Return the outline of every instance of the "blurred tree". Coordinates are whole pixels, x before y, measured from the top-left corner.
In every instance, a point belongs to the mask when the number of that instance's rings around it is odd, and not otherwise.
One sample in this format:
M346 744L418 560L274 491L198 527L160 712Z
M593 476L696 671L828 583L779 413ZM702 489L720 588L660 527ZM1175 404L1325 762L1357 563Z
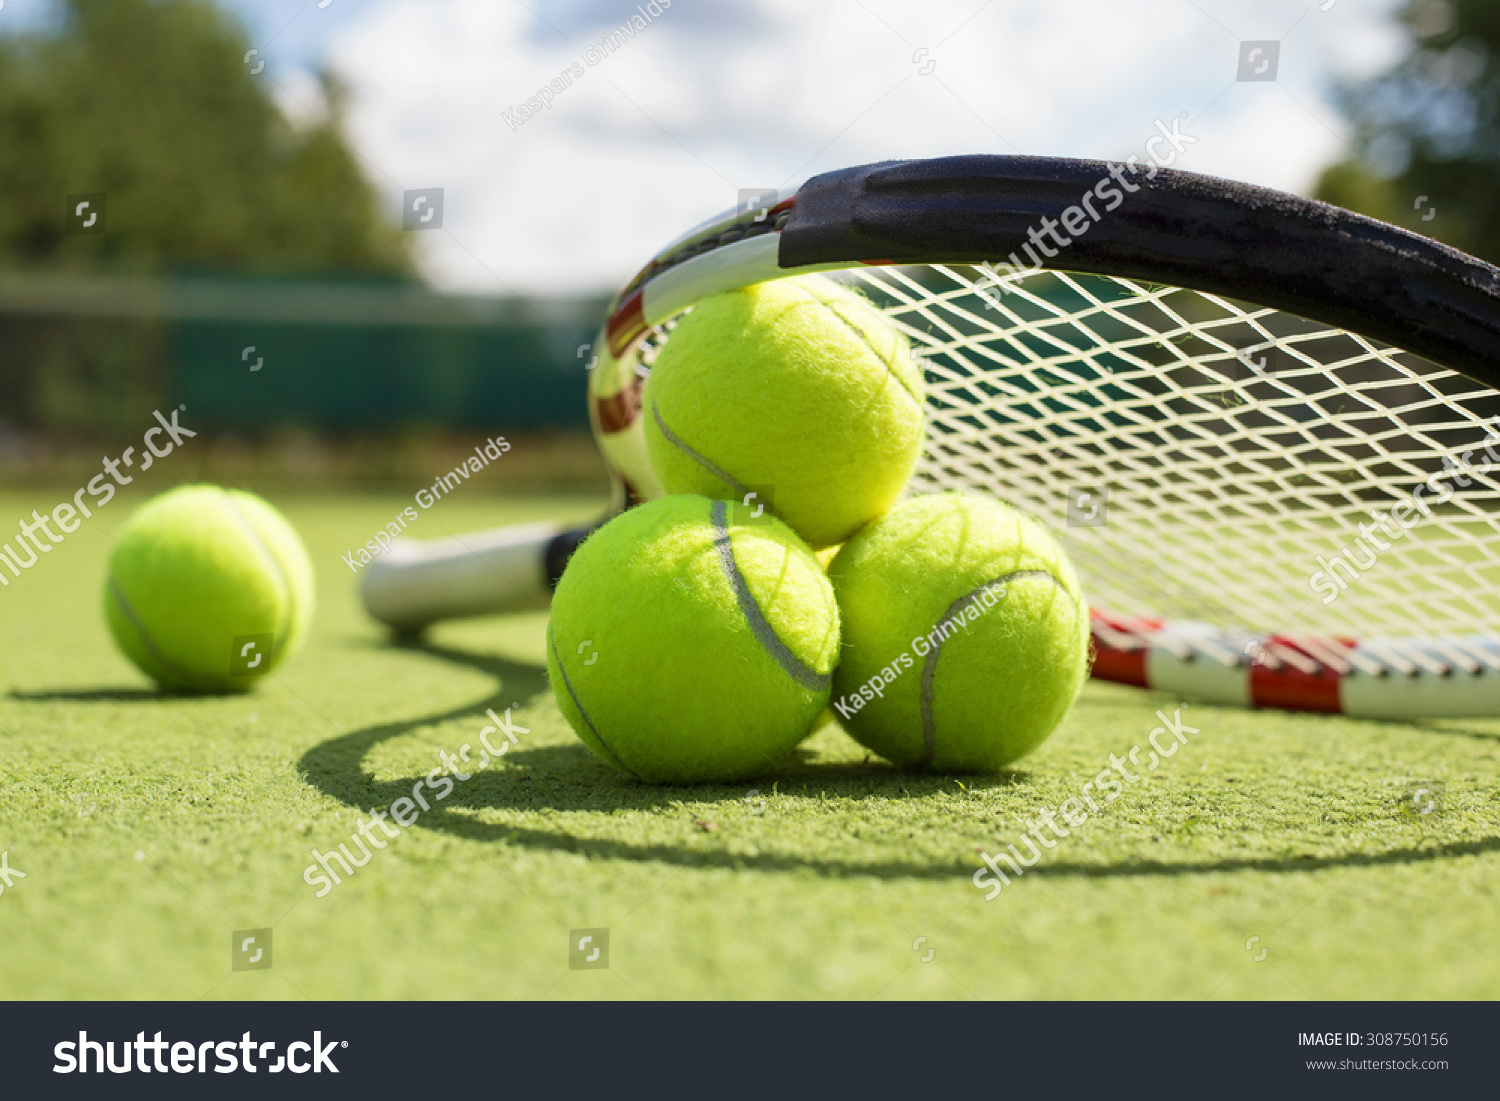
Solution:
M264 52L245 60L250 44L233 20L207 0L55 0L58 17L46 31L0 34L0 270L166 274L176 271L415 278L408 236L380 213L378 198L342 133L342 88L324 76L325 116L309 125L293 125L271 99L273 66L254 71ZM0 311L0 438L13 429L80 438L118 438L135 433L174 386L170 333L160 322L24 315ZM106 233L99 235L65 234L67 195L105 192Z
M263 54L244 61L250 43L225 14L206 0L60 0L61 19L54 32L0 36L0 267L150 271L183 269L411 276L412 266L406 235L379 215L378 200L341 133L341 90L325 77L326 118L306 127L293 127L270 98L272 70L252 71ZM107 233L101 236L65 236L64 209L68 193L107 193Z
M1407 55L1388 72L1342 91L1343 106L1355 125L1356 157L1325 170L1314 191L1318 198L1392 222L1436 238L1495 263L1500 263L1500 3L1495 0L1409 0L1398 17L1412 39Z

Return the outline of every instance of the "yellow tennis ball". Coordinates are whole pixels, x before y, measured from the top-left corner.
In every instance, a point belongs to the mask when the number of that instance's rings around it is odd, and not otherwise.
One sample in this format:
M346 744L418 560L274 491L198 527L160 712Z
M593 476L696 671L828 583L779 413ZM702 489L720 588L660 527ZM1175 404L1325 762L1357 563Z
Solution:
M778 280L706 298L680 320L657 355L644 391L643 416L649 458L666 491L766 504L815 548L839 543L894 505L914 467L924 436L923 376L905 338L866 299L821 275Z
M781 521L729 502L677 494L630 509L589 536L574 553L556 587L548 633L548 669L557 704L581 740L610 766L646 781L668 783L728 780L755 774L786 754L807 734L829 697L832 670L839 651L838 613L831 584L806 544Z
M1086 679L1090 644L1089 614L1076 577L1062 549L1042 525L993 500L949 493L911 499L864 529L846 544L829 569L840 607L844 650L835 678L832 705L846 730L864 746L904 767L965 771L997 770L1037 748L1061 722Z
M107 623L119 647L140 669L167 689L197 691L244 691L287 658L302 642L310 625L314 600L313 568L301 540L283 515L254 494L205 485L178 487L146 503L124 524L110 558L104 599Z

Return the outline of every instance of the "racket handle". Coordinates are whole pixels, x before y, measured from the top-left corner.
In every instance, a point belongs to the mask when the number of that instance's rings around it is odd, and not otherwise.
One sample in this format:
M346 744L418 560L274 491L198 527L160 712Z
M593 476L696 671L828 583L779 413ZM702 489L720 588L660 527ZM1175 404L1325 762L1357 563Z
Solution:
M548 609L554 587L574 549L594 527L566 530L551 522L514 526L434 541L399 540L367 567L361 586L361 598L369 615L401 633L415 633L438 620Z

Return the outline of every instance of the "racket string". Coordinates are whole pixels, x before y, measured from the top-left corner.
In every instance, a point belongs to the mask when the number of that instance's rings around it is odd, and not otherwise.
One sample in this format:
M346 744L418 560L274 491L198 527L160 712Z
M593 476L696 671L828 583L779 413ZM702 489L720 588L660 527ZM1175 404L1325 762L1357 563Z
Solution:
M1350 656L1335 645L1300 659L1407 673L1493 668L1490 647L1451 641L1500 622L1500 484L1484 443L1500 445L1500 396L1478 383L1367 339L1278 311L1164 285L1069 273L1039 272L998 291L985 273L953 264L919 268L877 267L859 271L865 290L910 337L929 374L930 428L916 480L920 489L968 488L998 496L1046 519L1063 537L1095 603L1119 613L1201 621L1222 629L1272 628L1279 637L1385 636L1381 651ZM1069 524L1067 496L1078 489L1109 491L1100 525ZM1404 636L1445 636L1448 652L1391 640ZM1453 489L1446 503L1433 504L1417 492L1430 481Z

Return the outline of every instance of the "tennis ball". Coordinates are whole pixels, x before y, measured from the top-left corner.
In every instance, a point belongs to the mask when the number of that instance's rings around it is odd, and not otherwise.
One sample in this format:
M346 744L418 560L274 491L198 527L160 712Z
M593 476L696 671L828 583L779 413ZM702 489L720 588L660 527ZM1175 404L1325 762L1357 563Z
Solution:
M293 652L307 633L313 609L314 585L312 564L298 535L279 512L254 494L205 485L189 485L167 492L144 505L124 524L110 558L105 593L105 613L112 635L128 658L166 689L195 691L244 691Z
M667 492L705 495L767 505L815 548L838 543L892 506L913 470L924 436L923 376L904 338L867 300L821 275L781 279L706 298L680 319L657 354L643 393L643 416L649 460Z
M844 648L834 683L833 707L848 732L861 744L901 766L963 771L996 770L1040 746L1064 717L1086 678L1090 643L1089 615L1075 574L1064 553L1043 526L992 500L949 493L910 499L860 532L842 549L829 570L840 607Z
M677 783L730 780L759 772L790 751L808 732L829 698L832 668L839 652L839 619L831 584L806 544L781 521L734 503L678 494L627 510L590 535L573 555L557 585L548 632L548 669L557 703L581 740L613 768L649 782Z

